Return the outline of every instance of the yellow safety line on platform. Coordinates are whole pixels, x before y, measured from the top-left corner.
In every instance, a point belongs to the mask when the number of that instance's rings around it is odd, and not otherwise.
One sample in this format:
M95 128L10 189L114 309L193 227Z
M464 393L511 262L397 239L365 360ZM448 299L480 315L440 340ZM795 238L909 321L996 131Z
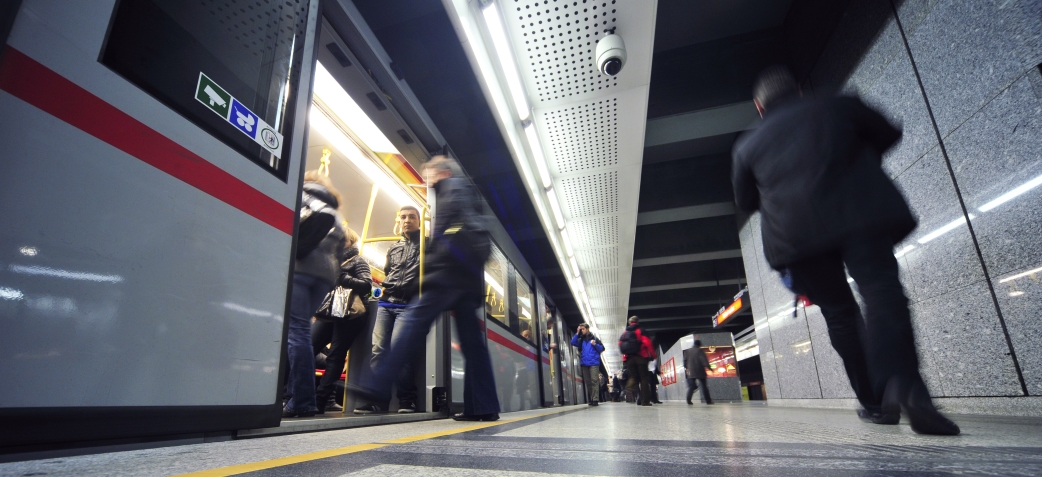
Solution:
M292 456L250 463L217 468L178 475L173 477L221 477L235 475L305 462L381 448L389 445L410 443L423 440L466 432L492 427L545 416L571 410L574 405L567 408L557 409L549 412L518 418L485 423L459 428L388 440L377 443L362 444Z

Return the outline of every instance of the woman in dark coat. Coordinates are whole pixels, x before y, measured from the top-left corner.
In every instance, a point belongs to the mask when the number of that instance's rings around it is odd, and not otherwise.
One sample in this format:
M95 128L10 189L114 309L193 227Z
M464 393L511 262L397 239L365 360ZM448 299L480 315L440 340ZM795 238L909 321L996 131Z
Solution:
M330 322L315 320L312 325L312 343L316 353L328 344L330 345L325 361L325 371L316 390L316 402L319 414L324 414L327 409L336 412L342 412L343 408L332 401L336 384L343 371L347 353L355 340L361 333L368 331L368 316L349 317ZM363 305L372 288L371 270L369 265L359 254L357 244L359 237L353 230L348 229L346 235L345 258L341 265L341 272L336 284L352 291L352 300L363 300Z

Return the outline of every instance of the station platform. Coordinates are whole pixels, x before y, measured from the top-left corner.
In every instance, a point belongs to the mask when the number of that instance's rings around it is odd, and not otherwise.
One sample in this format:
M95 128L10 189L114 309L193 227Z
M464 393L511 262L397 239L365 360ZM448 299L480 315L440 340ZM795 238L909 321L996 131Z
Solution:
M575 406L503 414L501 421L490 423L463 423L445 419L319 432L0 464L0 476L48 475L193 476L247 475L252 476L494 476L595 475L626 476L755 475L769 476L962 475L1042 476L1042 419L952 415L964 432L955 438L915 435L907 425L885 426L862 423L850 410L775 407L750 403L705 405L670 402L648 408L625 403L606 403L597 407Z

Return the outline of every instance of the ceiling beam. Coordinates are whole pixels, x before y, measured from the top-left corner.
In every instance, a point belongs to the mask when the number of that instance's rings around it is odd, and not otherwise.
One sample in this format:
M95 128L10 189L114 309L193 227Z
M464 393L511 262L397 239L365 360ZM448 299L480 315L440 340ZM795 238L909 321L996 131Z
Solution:
M665 308L687 306L710 305L715 305L719 304L719 301L713 300L711 301L679 302L677 303L664 303L648 305L641 305L628 307L629 310L639 310Z
M645 133L645 147L649 147L659 145L747 130L751 128L759 119L758 111L751 100L738 103L653 119L647 122Z
M729 201L727 202L722 202L689 206L644 212L638 213L637 226L681 221L713 217L736 214L735 204Z
M698 253L639 259L633 260L632 267L641 267L672 264L732 258L742 258L742 253L740 249Z
M681 289L691 288L712 287L727 285L739 285L747 282L743 279L732 279L728 280L710 281L681 283L662 285L638 287L632 287L629 291L633 293L659 291Z

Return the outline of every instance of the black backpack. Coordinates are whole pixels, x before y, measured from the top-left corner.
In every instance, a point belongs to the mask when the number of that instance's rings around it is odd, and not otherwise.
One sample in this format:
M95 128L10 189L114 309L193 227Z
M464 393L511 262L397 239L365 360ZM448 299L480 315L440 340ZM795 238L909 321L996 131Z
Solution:
M316 248L335 226L337 214L336 210L321 200L303 191L295 256L299 260L307 256Z
M620 336L619 345L620 352L624 355L636 355L640 353L641 349L641 342L635 331L627 330Z

